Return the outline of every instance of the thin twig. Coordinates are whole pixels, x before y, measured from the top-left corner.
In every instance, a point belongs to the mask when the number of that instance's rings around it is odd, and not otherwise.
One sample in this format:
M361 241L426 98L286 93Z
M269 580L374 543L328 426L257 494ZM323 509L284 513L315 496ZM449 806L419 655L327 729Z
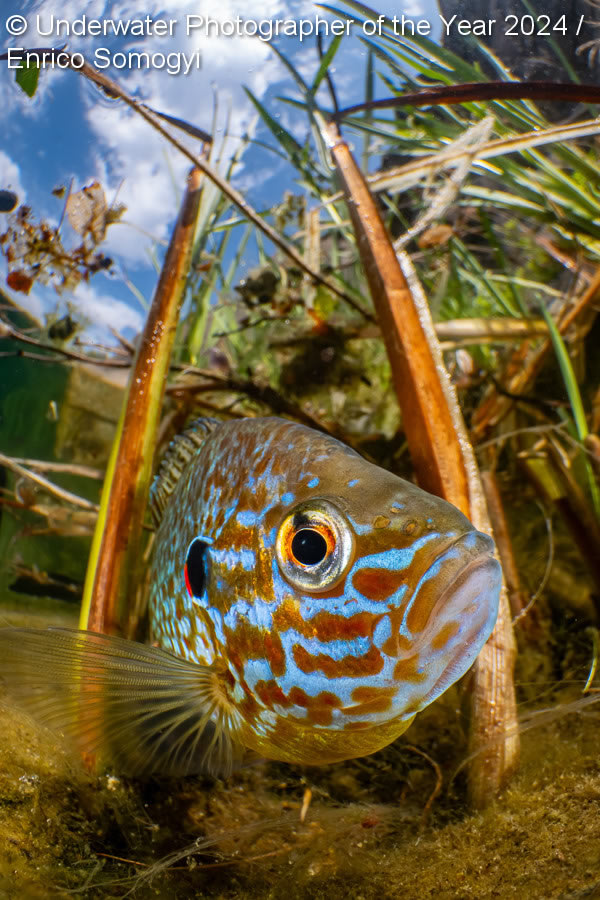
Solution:
M84 509L97 512L99 507L89 501L61 488L57 485L40 475L30 471L22 466L12 458L0 453L0 465L4 465L20 476L28 479L37 484L49 493L66 502Z
M131 865L140 867L147 868L149 864L117 856L107 853L97 851L95 855L101 857L113 860Z
M551 516L546 513L541 503L537 501L538 505L542 510L544 515L548 537L548 552L545 570L539 585L537 589L521 612L513 619L513 627L528 614L531 609L544 590L549 579L554 561L554 540Z
M123 367L127 367L131 365L131 359L109 360L100 357L96 358L54 345L29 336L7 324L5 321L0 321L0 337L4 339L12 339L42 349L51 351L63 357L68 359L95 365ZM2 354L3 356L20 355L25 355L17 353ZM32 358L40 359L38 356Z
M33 459L27 459L11 457L18 464L43 471L55 471L87 478L98 480L102 480L104 476L104 472L99 469L81 465Z
M340 121L359 112L407 106L424 107L422 106L525 99L543 101L549 100L588 103L600 103L600 86L594 85L538 81L520 82L493 81L465 83L456 85L436 86L391 97L365 102L344 108L331 116L333 120Z
M442 788L443 781L441 769L438 763L434 760L426 753L417 747L411 744L405 744L404 747L422 757L430 764L434 771L436 776L436 783L433 790L424 806L421 818L421 830L425 827L432 805Z
M166 392L174 396L213 391L229 391L243 393L252 399L264 404L277 413L284 413L313 428L326 433L333 433L324 424L284 397L269 385L261 385L249 380L245 381L217 375L214 373L198 370L198 374L210 381L184 384L176 382L167 386Z

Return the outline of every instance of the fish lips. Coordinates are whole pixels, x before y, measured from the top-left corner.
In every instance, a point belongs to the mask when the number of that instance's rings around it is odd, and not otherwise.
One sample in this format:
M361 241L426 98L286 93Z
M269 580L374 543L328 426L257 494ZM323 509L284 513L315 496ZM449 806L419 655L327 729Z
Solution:
M502 576L502 570L494 555L494 543L489 536L473 530L459 537L436 558L426 574L432 573L447 582L437 597L419 640L421 663L431 686L419 705L420 710L428 705L468 671L491 634L497 618ZM418 605L420 590L412 600ZM421 590L427 587L426 580Z

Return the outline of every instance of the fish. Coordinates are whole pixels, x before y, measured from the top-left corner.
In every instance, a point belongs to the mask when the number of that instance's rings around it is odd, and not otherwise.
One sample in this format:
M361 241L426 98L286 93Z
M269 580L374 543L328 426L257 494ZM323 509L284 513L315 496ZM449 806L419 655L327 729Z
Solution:
M458 508L367 460L333 437L285 419L266 417L225 421L199 419L171 444L153 484L150 504L156 527L149 574L149 644L142 644L117 636L65 629L0 628L0 677L9 695L44 723L68 736L78 751L91 754L120 773L142 777L152 774L225 776L246 760L257 756L292 764L323 765L369 755L391 743L409 727L414 717L468 671L494 628L502 580L492 538L476 530Z

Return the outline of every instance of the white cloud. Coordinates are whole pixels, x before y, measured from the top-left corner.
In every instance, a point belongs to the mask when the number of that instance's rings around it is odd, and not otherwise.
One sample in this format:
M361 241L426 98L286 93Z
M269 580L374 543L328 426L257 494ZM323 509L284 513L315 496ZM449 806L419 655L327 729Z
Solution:
M20 168L4 151L0 150L0 189L9 189L16 193L20 204L25 200L25 191L22 185L20 177Z
M122 334L128 331L139 332L146 316L139 308L135 309L128 304L109 295L98 291L95 286L82 282L78 287L75 295L77 310L89 323L84 329L83 335L84 339L90 339L102 342L112 341L111 328Z

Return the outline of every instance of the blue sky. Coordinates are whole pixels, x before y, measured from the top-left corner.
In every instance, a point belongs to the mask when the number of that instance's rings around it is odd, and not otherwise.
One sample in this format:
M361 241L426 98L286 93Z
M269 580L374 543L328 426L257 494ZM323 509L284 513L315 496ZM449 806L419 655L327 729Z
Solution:
M240 0L147 0L143 5L136 0L2 0L0 39L3 49L68 45L68 49L102 65L112 63L103 71L151 106L210 130L216 102L217 106L217 137L222 136L226 117L230 115L232 138L225 149L225 157L234 152L237 138L256 125L254 111L243 90L243 84L268 103L275 94L292 90L288 74L265 42L256 37L216 36L215 31L235 30L238 15L264 29L277 20L288 30L308 29L317 16L325 15L309 0L263 0L256 11ZM123 222L110 227L105 249L116 261L116 273L123 273L148 300L157 277L153 259L160 258L171 227L189 163L122 104L109 101L72 71L43 71L37 95L30 101L14 83L14 74L5 67L1 71L3 104L0 110L0 188L11 188L40 215L57 222L63 203L52 196L52 188L73 183L74 191L98 178L106 189L107 199L127 205ZM58 297L52 289L35 286L27 298L20 294L14 297L39 317L72 299L90 321L89 333L105 340L109 324L130 336L141 327L145 311L121 278L99 275L77 288L75 295ZM264 150L252 147L244 156L236 181L256 207L270 205L293 187L293 173ZM353 102L362 95L366 54L356 38L345 41L336 58L334 76L342 101ZM278 37L278 45L308 77L317 65L314 38ZM382 0L375 6L380 12L428 19L439 33L436 0L408 0L402 6L392 0ZM109 34L65 36L66 21L73 31L82 30L81 17L100 21ZM130 50L157 54L150 69L123 66ZM115 36L109 32L150 16L146 35ZM24 16L26 32L11 37L7 31L21 23L10 16ZM165 70L168 60L172 69L189 64L189 73L170 74ZM217 20L208 35L199 18ZM158 34L157 18L166 21L167 34ZM286 126L294 129L293 113L286 112ZM1 260L0 279L7 273ZM64 21L57 35L57 20Z

